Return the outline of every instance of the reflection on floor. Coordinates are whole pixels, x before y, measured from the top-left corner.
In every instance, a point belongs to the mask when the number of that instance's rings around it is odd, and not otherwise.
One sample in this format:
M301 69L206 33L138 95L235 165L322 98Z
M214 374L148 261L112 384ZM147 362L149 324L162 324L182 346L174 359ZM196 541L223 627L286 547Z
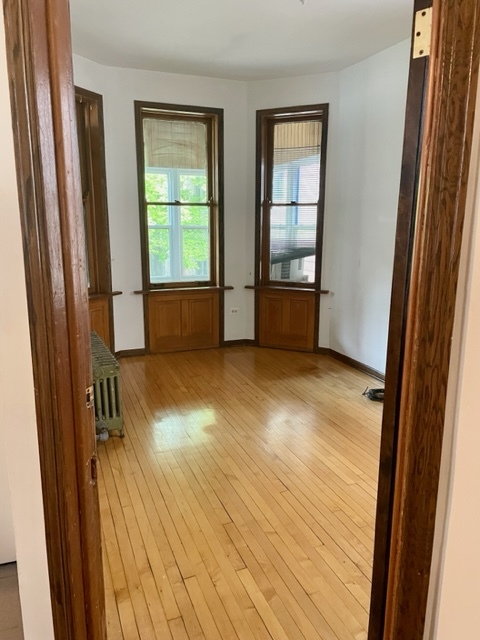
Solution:
M130 358L121 361L126 427L126 439L113 438L98 447L101 464L100 491L109 640L162 639L248 640L365 640L368 619L380 426L382 407L361 396L366 386L379 386L378 382L325 356L240 347L226 349Z
M17 570L15 562L8 564L0 565L0 640L23 640L23 631L22 627L20 603L18 587Z

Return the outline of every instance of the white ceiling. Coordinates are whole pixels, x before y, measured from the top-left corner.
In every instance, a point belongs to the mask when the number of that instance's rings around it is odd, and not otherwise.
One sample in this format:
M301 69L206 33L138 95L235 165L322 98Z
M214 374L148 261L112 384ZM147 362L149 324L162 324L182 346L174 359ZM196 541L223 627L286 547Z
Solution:
M299 0L71 0L73 52L106 65L244 80L266 79L340 70L409 37L414 0L305 0L305 5Z

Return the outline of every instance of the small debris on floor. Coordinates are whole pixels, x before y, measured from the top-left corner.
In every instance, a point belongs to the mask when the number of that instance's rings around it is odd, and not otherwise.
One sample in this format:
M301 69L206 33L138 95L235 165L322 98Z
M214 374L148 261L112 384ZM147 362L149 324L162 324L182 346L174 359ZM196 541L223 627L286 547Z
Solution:
M373 389L369 389L368 386L363 393L362 395L366 396L369 399L373 401L382 402L384 401L384 388Z

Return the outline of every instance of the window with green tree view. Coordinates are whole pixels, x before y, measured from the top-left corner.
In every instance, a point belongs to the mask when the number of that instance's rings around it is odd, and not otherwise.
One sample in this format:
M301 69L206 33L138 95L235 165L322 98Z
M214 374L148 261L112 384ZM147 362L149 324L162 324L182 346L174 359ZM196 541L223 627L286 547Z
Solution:
M136 102L139 183L144 256L145 285L151 288L170 286L204 286L217 284L217 270L216 266L219 208L219 128L222 110L200 111L191 107L170 107Z

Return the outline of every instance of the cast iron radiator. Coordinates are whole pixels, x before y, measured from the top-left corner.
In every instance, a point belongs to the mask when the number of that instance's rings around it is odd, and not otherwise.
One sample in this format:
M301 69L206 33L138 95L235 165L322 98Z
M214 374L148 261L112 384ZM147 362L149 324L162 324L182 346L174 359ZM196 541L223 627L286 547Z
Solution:
M98 433L102 427L109 431L118 431L120 436L124 436L123 418L121 400L121 391L119 375L120 368L117 361L96 332L91 332L91 344L93 375L95 418Z

